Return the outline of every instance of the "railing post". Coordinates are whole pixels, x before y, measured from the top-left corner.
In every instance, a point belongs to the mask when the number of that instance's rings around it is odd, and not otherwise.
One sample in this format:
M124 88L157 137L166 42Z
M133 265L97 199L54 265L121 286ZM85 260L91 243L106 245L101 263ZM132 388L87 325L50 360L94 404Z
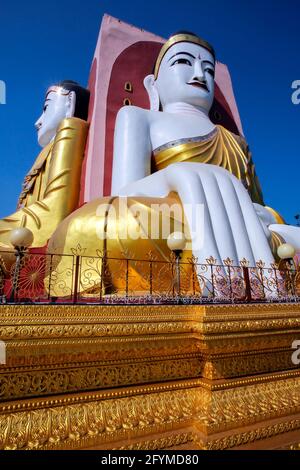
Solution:
M263 268L259 267L260 276L262 288L263 299L261 300L265 300L266 298L265 290L264 281L264 273Z
M197 269L196 263L192 262L191 264L192 268L192 277L193 293L194 298L196 294L196 288L195 273L195 269Z
M172 282L171 287L172 291L171 294L174 299L175 295L176 288L175 283L175 276L174 261L174 257L171 257L169 262L171 270L171 276Z
M75 257L75 263L74 282L74 287L73 302L74 304L77 303L78 297L78 291L79 275L80 257L81 256L77 255Z
M275 278L277 293L279 299L281 297L281 293L279 288L279 284L278 280L277 271L276 265L273 265L272 270L273 268Z
M100 277L101 275L100 280L100 302L102 302L102 297L103 299L102 293L104 282L103 284L104 276L104 255L102 255L101 258L101 268Z
M15 255L16 257L16 261L13 274L12 287L11 295L10 298L10 302L15 302L18 298L19 277L20 273L21 263L23 258L25 254L23 248L21 247L16 247Z
M152 260L150 260L149 269L150 273L149 274L149 292L151 297L152 297L153 291L153 283L152 285L153 279L153 271Z
M126 300L128 297L128 289L129 273L129 261L130 260L126 259Z
M296 294L296 274L297 274L295 269L293 269L293 274L291 275L292 277L292 294L295 298Z
M251 293L251 286L249 274L249 268L244 266L242 267L243 271L243 275L245 283L246 293L246 301L251 302L252 298Z
M50 254L50 259L49 270L49 274L48 291L48 301L51 301L52 296L51 295L51 288L52 274L53 258L53 254ZM46 262L47 264L47 259Z
M214 277L213 264L210 264L211 276L212 292L212 297L214 301L215 296L215 292Z
M3 303L4 295L4 286L5 272L0 263L0 303Z
M177 250L176 251L175 253L176 257L176 275L177 293L180 300L181 294L181 289L180 264L180 259L181 251Z
M234 299L232 285L231 270L231 266L228 265L227 267L228 269L229 286L230 292L230 299L232 303Z

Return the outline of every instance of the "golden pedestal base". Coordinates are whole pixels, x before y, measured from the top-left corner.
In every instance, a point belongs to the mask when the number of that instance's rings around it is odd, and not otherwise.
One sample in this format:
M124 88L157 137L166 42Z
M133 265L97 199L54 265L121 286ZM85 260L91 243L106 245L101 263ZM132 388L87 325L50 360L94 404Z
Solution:
M25 305L0 307L0 338L7 344L7 364L0 366L0 449L255 449L296 448L300 442L300 367L292 364L292 342L300 337L300 304L253 304L249 305L204 306L99 306Z

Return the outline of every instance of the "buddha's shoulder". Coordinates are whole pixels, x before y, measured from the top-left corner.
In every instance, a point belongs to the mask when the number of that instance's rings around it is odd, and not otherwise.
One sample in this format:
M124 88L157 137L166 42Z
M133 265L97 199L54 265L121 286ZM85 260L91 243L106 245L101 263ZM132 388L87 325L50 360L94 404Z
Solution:
M128 106L123 106L118 112L117 117L118 119L122 119L126 118L133 119L136 117L141 118L146 118L147 114L148 112L149 114L149 110L144 109L136 106L130 105L126 105Z
M129 106L125 106L120 109L117 115L117 122L137 122L140 124L144 122L150 124L154 120L161 119L162 112L149 110L135 106L131 105Z

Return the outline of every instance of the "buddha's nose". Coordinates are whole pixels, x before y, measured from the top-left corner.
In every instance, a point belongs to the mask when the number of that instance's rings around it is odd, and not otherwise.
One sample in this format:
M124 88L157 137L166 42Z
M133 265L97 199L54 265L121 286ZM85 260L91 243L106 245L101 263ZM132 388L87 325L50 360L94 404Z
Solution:
M200 60L195 60L194 65L193 75L193 79L196 79L200 81L204 81L205 80L205 76L203 72L202 64Z
M42 125L41 118L39 118L34 125L37 131L41 128Z

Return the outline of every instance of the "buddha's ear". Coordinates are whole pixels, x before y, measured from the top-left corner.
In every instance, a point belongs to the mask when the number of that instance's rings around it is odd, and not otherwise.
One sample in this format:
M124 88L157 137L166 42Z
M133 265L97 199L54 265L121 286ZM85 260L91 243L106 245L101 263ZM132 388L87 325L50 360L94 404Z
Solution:
M150 110L155 111L159 111L160 106L160 102L159 95L156 85L154 75L152 74L147 76L146 76L143 83L147 91L150 103Z
M66 117L69 118L73 117L75 113L76 101L76 94L74 91L70 91L68 95Z

